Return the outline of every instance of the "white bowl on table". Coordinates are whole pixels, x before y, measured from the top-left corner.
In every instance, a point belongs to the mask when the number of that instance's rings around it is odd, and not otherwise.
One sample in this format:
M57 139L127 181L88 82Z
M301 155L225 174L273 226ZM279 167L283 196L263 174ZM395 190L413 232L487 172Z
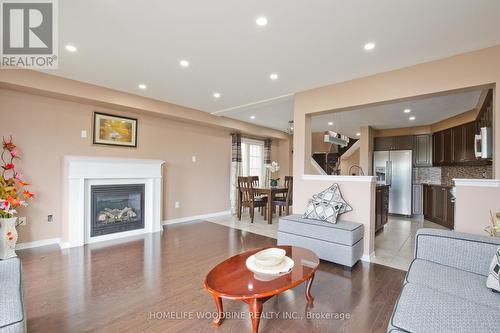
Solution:
M254 256L255 262L259 265L265 267L271 267L276 266L282 263L286 255L286 251L282 249L276 248L270 248L257 252Z

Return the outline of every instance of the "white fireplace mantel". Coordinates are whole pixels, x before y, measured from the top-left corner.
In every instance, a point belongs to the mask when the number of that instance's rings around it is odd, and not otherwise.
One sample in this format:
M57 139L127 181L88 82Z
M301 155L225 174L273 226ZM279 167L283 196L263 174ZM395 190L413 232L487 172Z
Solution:
M140 234L160 231L161 227L162 179L162 166L165 162L161 160L110 158L104 157L64 156L65 188L63 203L63 223L62 228L64 240L60 246L64 248L81 246L88 243L130 236ZM96 237L90 237L89 229L90 221L90 185L100 185L111 184L145 184L145 190L145 220L143 229L129 231Z

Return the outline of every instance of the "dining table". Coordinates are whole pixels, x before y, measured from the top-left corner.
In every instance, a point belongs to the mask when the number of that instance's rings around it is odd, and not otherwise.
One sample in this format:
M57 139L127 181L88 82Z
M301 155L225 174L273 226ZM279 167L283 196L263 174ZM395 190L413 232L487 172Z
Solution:
M287 193L288 188L283 186L271 186L265 185L267 186L258 186L253 188L255 195L263 195L267 196L267 218L268 224L272 224L273 208L273 200L276 194ZM239 190L238 193L238 205L241 205L241 195ZM238 208L238 212L240 211Z

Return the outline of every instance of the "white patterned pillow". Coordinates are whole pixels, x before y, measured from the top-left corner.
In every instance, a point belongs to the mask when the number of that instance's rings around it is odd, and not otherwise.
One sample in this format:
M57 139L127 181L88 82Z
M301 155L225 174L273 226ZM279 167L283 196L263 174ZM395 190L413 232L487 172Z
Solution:
M325 221L336 224L338 215L342 214L346 212L352 211L352 208L342 197L337 183L327 189L317 194L313 195L306 208L306 212L304 213L303 218L315 219Z
M500 292L500 284L499 280L500 268L500 246L497 250L495 255L490 265L490 269L486 284L488 288L489 288L497 292Z

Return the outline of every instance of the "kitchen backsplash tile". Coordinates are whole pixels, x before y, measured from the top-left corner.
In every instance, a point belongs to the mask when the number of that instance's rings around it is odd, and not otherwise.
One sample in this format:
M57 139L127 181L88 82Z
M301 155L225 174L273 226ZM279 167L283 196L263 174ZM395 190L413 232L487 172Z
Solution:
M442 171L440 167L418 167L413 169L413 182L416 184L422 184L424 183L429 184L435 184L437 185L441 184L442 179Z
M448 166L442 167L441 174L441 181L443 184L448 186L453 185L453 178L478 179L484 178L489 179L493 178L492 170L492 166Z

